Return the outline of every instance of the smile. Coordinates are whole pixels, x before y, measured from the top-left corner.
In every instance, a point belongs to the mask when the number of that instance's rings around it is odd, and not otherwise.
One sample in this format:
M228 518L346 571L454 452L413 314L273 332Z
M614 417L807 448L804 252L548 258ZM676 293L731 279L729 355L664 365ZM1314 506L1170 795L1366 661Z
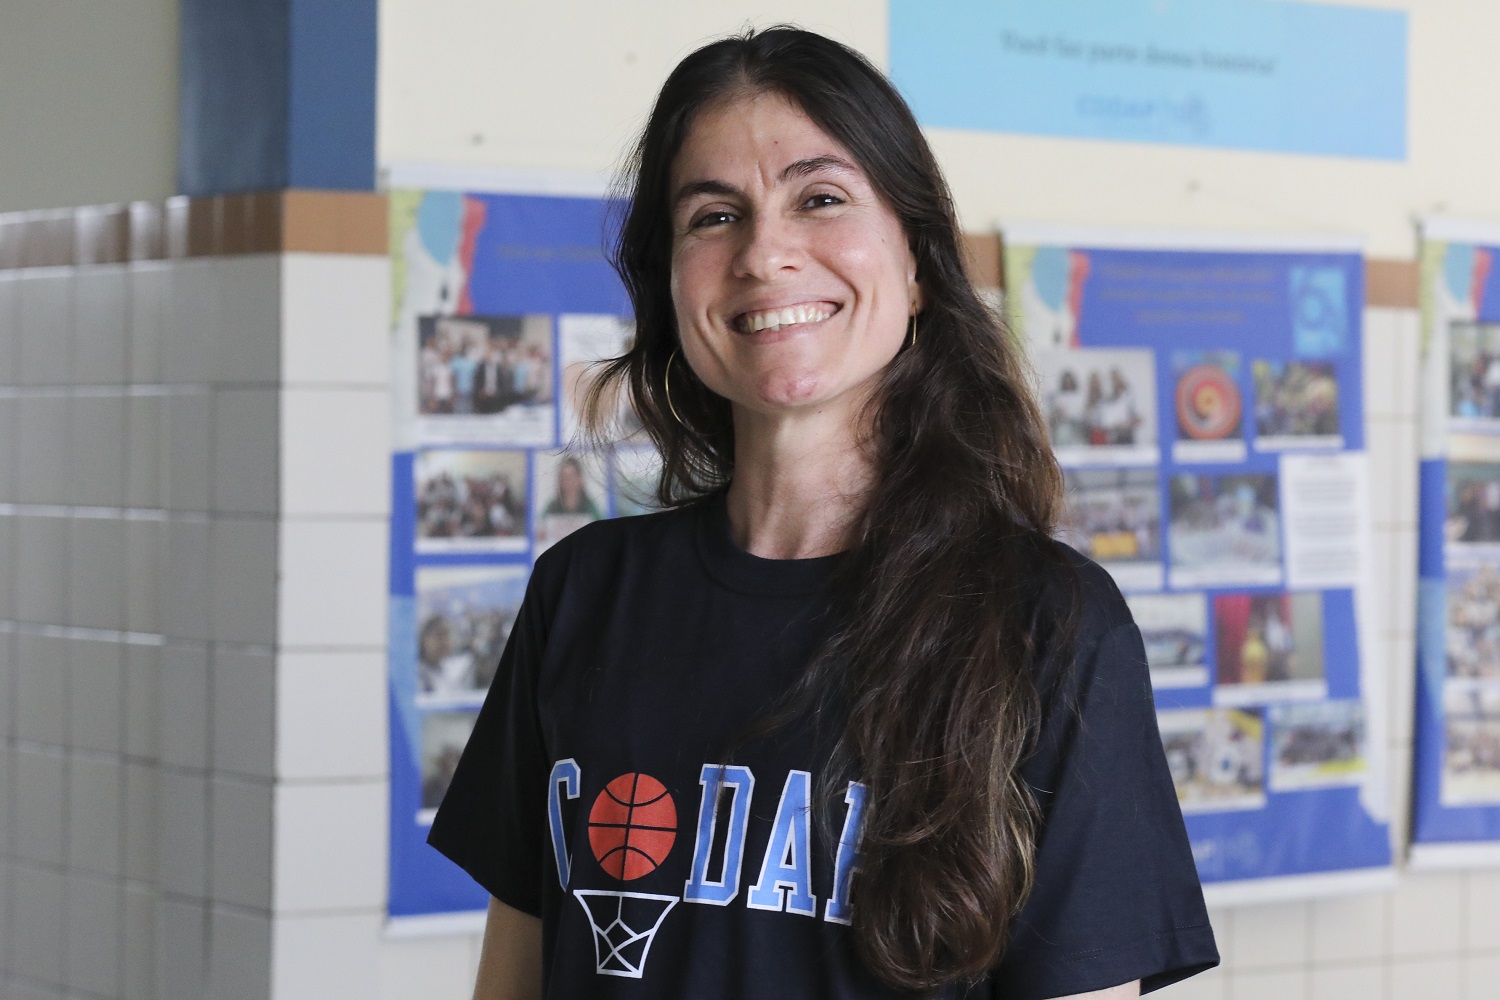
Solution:
M817 302L743 313L733 320L733 327L741 333L753 333L763 331L776 331L786 327L822 322L836 313L840 307L832 303Z

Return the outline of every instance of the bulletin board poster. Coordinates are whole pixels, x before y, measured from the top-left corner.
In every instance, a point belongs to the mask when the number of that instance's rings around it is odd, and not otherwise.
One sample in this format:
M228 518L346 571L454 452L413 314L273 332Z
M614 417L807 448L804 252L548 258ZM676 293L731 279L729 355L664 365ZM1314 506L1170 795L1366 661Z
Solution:
M1025 342L1069 496L1059 536L1109 571L1126 596L1145 643L1161 736L1201 879L1214 905L1315 896L1392 885L1383 691L1369 664L1370 522L1362 385L1363 263L1357 245L1318 240L1260 240L1006 227L1006 301L1013 334Z
M1450 219L1429 219L1424 221L1421 255L1422 369L1418 583L1418 678L1414 735L1412 864L1423 867L1500 865L1500 272L1500 224L1485 225Z
M604 256L608 204L600 198L403 190L391 192L393 445L389 626L390 734L390 925L393 933L469 932L480 927L489 896L466 874L426 844L428 830L492 681L537 556L568 533L593 520L643 512L658 470L654 451L619 448L600 453L578 449L579 408L597 360L623 354L634 336L627 296Z

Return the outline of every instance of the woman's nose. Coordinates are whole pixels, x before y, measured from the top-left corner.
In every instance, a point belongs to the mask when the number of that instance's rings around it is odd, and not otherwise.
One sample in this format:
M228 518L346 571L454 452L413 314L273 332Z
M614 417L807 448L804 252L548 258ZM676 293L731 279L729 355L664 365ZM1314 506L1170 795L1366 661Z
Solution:
M773 280L782 273L799 269L805 259L805 249L802 245L795 227L791 222L771 215L758 215L748 220L743 230L743 243L736 256L735 267L737 275L765 281Z

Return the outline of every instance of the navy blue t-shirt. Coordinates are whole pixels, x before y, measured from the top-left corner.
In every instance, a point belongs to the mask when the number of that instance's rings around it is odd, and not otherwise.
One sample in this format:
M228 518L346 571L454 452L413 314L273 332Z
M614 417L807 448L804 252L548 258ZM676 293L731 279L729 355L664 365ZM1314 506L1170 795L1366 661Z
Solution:
M795 682L827 633L827 583L838 559L764 560L740 550L731 540L722 496L679 511L591 523L538 559L526 598L475 729L428 838L502 903L542 918L546 997L759 1000L899 997L862 967L849 935L850 894L858 895L857 836L865 789L853 781L824 822L811 806L836 733L813 713L764 736L736 742ZM1124 601L1106 573L1078 556L1084 601L1070 664L1045 666L1037 681L1043 712L1036 748L1022 770L1041 810L1034 890L1015 921L1002 961L983 983L938 994L946 997L1047 998L1097 990L1139 979L1149 991L1210 967L1219 959L1158 734L1143 647Z

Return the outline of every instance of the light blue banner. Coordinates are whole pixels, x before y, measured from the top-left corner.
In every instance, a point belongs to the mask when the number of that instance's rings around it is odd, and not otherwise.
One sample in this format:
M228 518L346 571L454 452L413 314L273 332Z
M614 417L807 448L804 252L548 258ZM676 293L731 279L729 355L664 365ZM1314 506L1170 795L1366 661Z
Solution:
M890 0L891 75L924 125L974 130L1396 160L1407 156L1407 18L1405 12L1274 0Z

